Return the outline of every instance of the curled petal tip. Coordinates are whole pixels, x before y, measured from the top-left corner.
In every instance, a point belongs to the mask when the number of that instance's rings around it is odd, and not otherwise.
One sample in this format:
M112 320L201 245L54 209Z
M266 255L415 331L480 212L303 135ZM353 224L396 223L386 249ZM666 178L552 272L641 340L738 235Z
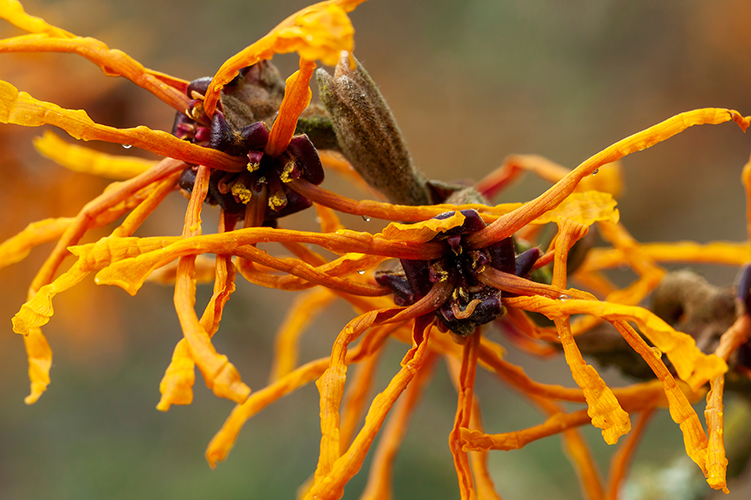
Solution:
M748 128L751 123L751 116L745 116L745 117L735 110L731 110L730 113L734 121L741 127L744 132L746 132Z

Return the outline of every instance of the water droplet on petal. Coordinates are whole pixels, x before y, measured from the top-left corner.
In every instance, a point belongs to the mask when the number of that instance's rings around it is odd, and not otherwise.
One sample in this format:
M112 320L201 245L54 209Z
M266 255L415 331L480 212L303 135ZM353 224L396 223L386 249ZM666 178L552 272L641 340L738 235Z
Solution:
M133 146L129 144L122 144L122 147L125 149L129 149Z
M362 218L365 222L369 222L371 221L371 217L367 216L368 215L363 215Z
M366 272L363 270L358 270L357 272L358 274L362 275Z
M563 301L570 300L572 297L566 294L560 294L562 295L558 296L558 300Z
M599 173L599 168L598 168L594 170L592 174L593 175L595 175Z

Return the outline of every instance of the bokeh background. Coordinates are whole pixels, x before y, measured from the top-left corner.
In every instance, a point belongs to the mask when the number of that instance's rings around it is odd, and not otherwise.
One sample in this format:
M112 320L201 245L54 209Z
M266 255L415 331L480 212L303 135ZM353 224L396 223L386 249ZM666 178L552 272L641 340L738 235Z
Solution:
M356 30L356 52L390 103L418 164L432 179L482 178L511 153L535 153L572 167L613 142L679 112L707 106L730 107L750 114L751 4L745 0L658 2L647 0L432 0L370 0L351 14ZM11 330L10 319L24 301L26 288L50 247L35 250L25 263L0 270L0 367L0 499L113 499L156 498L205 499L291 498L315 467L319 435L317 391L312 385L273 405L247 423L229 459L212 472L202 456L206 446L231 410L232 403L214 398L198 378L194 405L157 412L158 385L180 334L169 287L147 286L134 298L119 289L97 288L90 279L55 299L56 314L45 330L55 352L51 387L35 406L23 405L28 386L22 342ZM261 36L287 15L306 5L305 0L198 1L26 0L26 11L75 33L97 37L151 67L189 80L214 73L222 61ZM627 190L619 201L622 220L639 241L746 239L745 202L739 174L751 151L751 141L733 125L695 127L663 144L623 160ZM0 77L35 96L71 108L84 108L98 122L121 127L143 124L169 130L174 115L167 106L127 81L105 77L95 66L73 55L0 55ZM103 189L104 180L68 172L35 154L30 140L42 131L2 125L0 129L0 163L4 187L0 194L0 239L10 237L31 221L53 216L71 216ZM396 498L457 499L458 491L447 440L455 411L456 393L441 365L425 397L396 465ZM274 336L292 296L244 284L229 302L216 344L220 352L227 353L253 389L266 385ZM518 452L491 452L490 467L504 499L573 499L582 496L556 436L530 445ZM487 429L496 433L521 428L543 420L534 410L483 372L477 379ZM682 437L664 411L656 417L637 454L636 471L661 467L683 453ZM303 351L308 359L326 354L335 335L353 313L337 305L306 334ZM174 194L139 234L180 234L185 200ZM509 357L541 381L572 383L564 363L532 360L510 349ZM540 193L547 185L529 177L500 196L500 201L523 201ZM379 375L382 387L396 368L405 347L392 345ZM698 269L717 285L731 285L736 269L704 267ZM584 430L603 464L612 452L593 429ZM274 59L285 76L296 68L294 55ZM743 478L731 486L730 499L749 498ZM365 478L358 477L348 486L345 498L357 498ZM347 219L355 228L376 229L375 222ZM20 34L15 28L1 25L0 36ZM304 214L294 224L312 224L314 215ZM332 177L326 185L338 191L344 185ZM122 151L118 146L96 145L105 151ZM198 292L205 301L210 289Z

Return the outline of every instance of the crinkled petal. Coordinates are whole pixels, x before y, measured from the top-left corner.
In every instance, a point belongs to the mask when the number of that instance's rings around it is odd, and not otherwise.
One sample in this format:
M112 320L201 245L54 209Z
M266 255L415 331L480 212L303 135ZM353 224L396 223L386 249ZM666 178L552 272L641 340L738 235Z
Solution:
M26 14L21 4L18 0L0 0L0 18L4 19L22 30L32 33L45 33L56 37L67 38L76 36L71 33L48 24L41 18Z
M552 222L558 223L565 219L569 219L584 225L588 226L598 221L609 221L617 224L619 217L619 212L616 208L616 201L610 193L595 191L588 191L584 192L576 192L567 197L561 204L531 222L533 224L544 224Z
M707 406L705 412L705 419L707 423L708 431L707 464L706 462L707 483L714 489L722 489L725 494L729 493L726 480L728 461L726 457L724 442L724 408L723 401L724 375L711 381L711 389L707 396Z
M451 229L462 225L466 217L459 211L455 211L451 216L444 219L440 219L432 218L423 222L413 224L391 223L382 231L383 236L389 240L396 241L407 240L420 243L431 241L436 236Z
M573 314L588 314L611 321L631 321L636 323L641 331L661 352L666 354L675 368L680 378L688 383L694 390L727 371L727 364L719 357L713 354L704 354L697 348L694 340L691 336L675 330L661 319L646 309L639 307L596 301L572 300L555 300L539 296L535 297L522 297L506 299L510 305L524 309L537 311L552 318Z
M652 350L646 342L624 321L614 321L614 325L628 343L649 365L662 384L667 398L671 418L678 424L683 434L685 448L688 455L702 470L706 476L707 471L706 464L708 443L706 435L697 415L685 394L681 391L672 375L661 360L659 354Z
M141 255L166 248L180 239L179 237L157 237L149 238L127 237L106 237L94 243L72 246L68 248L71 253L79 258L83 265L92 270L101 269L121 260L134 258Z
M31 384L31 392L24 400L26 404L34 404L45 391L50 382L49 372L52 364L52 351L45 337L39 328L31 328L27 334L23 337L28 359L29 368L28 371Z
M437 304L441 304L448 298L450 291L448 283L436 283L427 295L411 306L404 308L392 308L372 310L350 321L340 333L333 347L328 368L316 383L320 394L321 443L318 464L315 475L316 485L321 485L321 480L335 472L331 471L339 461L341 453L340 434L340 407L346 380L347 366L345 361L349 344L354 341L366 330L377 324L393 323L412 319L435 310ZM350 456L347 461L352 460L358 458ZM353 442L350 451L357 446ZM406 356L403 366L408 363ZM377 405L375 400L373 406ZM370 436L371 441L374 436Z
M37 100L24 92L20 92L9 83L0 80L0 123L4 123L35 127L47 124L59 127L75 138L86 140L99 140L138 147L155 153L161 156L169 157L228 171L243 171L247 161L209 148L204 148L179 139L170 133L152 130L144 126L126 129L119 129L94 123L84 110L68 110L54 104Z
M71 253L78 256L79 260L67 271L50 283L41 287L21 308L19 312L13 318L13 329L17 334L28 335L31 330L42 326L47 323L53 314L52 300L55 295L76 285L92 271L109 265L113 260L136 256L145 251L153 250L164 246L158 239L142 240L135 238L114 238L106 237L92 244L70 247Z
M159 411L167 411L172 404L185 405L192 403L193 394L192 389L195 379L195 363L192 357L187 341L183 338L175 348L172 359L160 384L161 399L157 406ZM208 304L200 321L201 325L209 336L213 336L218 329L224 306L231 295L235 290L235 267L227 256L220 256L212 269L215 279L213 295Z
M628 415L622 408L612 391L605 383L594 368L585 362L572 336L568 319L557 319L556 322L566 361L570 368L574 379L578 386L582 388L588 407L588 414L592 421L592 425L601 429L603 437L608 444L615 444L620 436L628 433L631 428L631 423Z
M86 58L95 64L108 76L121 76L127 78L137 85L147 90L177 110L183 112L189 105L189 99L184 91L179 89L187 86L187 82L183 82L173 77L148 70L141 64L120 50L112 49L102 42L94 38L86 37L59 38L49 33L39 33L0 40L0 53L7 52L52 52L75 53Z
M291 16L276 27L267 35L229 59L220 68L214 76L205 97L204 106L209 115L213 114L222 87L234 78L241 68L252 65L263 59L270 59L276 54L297 52L301 58L310 61L320 60L331 66L337 65L342 50L351 51L354 46L354 29L346 13L359 2L346 2L326 1L308 7Z
M74 265L70 270L60 276L51 283L43 286L34 294L30 300L23 304L20 310L12 319L13 327L14 332L25 336L29 335L32 329L37 329L48 322L54 312L52 304L52 299L56 294L66 290L76 285L88 275L90 271L85 269L78 265Z
M745 131L751 122L751 117L743 117L738 111L722 108L703 108L679 114L649 128L636 133L612 145L586 160L547 191L518 210L503 216L486 228L469 236L467 243L472 248L482 248L511 235L562 202L575 190L582 179L594 173L596 169L636 152L644 150L677 134L692 126L707 124L719 124L734 120Z
M167 411L172 404L181 405L188 405L192 403L193 397L192 387L195 380L195 363L192 357L187 341L184 338L179 341L174 350L171 362L167 369L163 378L160 384L160 392L162 395L157 407L158 411Z
M265 286L296 290L308 288L313 284L321 284L333 289L358 295L377 296L386 294L387 290L377 285L352 279L346 275L373 267L382 261L384 257L353 253L321 266L313 266L299 259L279 259L251 245L238 246L236 232L225 236L217 235L213 238L191 238L192 242L203 241L208 245L202 246L192 245L188 239L178 241L166 248L158 249L134 258L124 259L115 263L99 272L95 279L98 284L116 285L124 289L131 295L135 295L152 271L179 257L201 253L211 253L236 255L290 274L292 276L274 277L268 280L262 279L265 273L252 273L248 270L242 270L243 274L249 281Z
M19 233L0 244L0 268L22 261L29 253L31 249L37 246L60 238L63 234L71 225L75 219L73 218L64 217L45 219L37 222L31 223Z
M375 397L366 416L363 427L345 453L340 456L337 450L335 460L327 470L317 470L315 483L303 498L307 500L332 500L341 498L344 486L360 469L370 448L386 417L397 399L410 383L422 366L427 346L430 329L430 323L426 324L418 320L415 324L414 337L412 347L404 357L401 363L402 367L389 383L386 389ZM322 412L324 386L317 384L322 392ZM322 453L324 452L322 440Z

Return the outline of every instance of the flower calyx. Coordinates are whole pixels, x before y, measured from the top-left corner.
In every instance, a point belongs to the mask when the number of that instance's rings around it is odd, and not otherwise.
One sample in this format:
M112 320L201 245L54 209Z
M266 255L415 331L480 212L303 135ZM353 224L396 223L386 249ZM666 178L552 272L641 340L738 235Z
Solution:
M244 214L254 196L262 198L257 206L263 207L262 214L254 218L257 223L273 224L277 218L294 213L309 207L312 202L285 186L292 180L302 178L317 185L323 181L324 173L316 148L305 134L295 135L282 153L274 156L265 153L270 135L270 127L281 104L284 93L284 82L270 61L263 61L243 69L234 80L223 88L220 103L210 120L203 108L203 98L212 78L200 78L190 83L186 92L192 98L190 107L183 113L177 113L173 128L173 135L190 142L222 151L233 156L247 156L247 169L242 172L227 172L216 170L211 173L207 203L221 206L227 214L238 215ZM197 167L193 166L185 170L180 177L179 186L189 194L194 186Z
M413 260L401 259L401 269L381 270L376 273L376 282L394 291L394 300L397 305L404 306L411 305L425 296L436 283L448 282L454 287L450 297L436 308L435 314L439 325L444 331L449 330L461 337L465 337L475 332L478 327L503 315L505 311L501 301L501 290L484 284L476 277L489 266L501 271L521 276L528 274L539 256L539 249L533 248L516 257L512 237L507 238L482 249L471 249L465 243L465 237L484 228L485 224L476 210L462 210L464 223L437 234L431 241L444 243L446 248L443 256L432 260ZM454 216L455 211L438 215L434 219L445 219Z

